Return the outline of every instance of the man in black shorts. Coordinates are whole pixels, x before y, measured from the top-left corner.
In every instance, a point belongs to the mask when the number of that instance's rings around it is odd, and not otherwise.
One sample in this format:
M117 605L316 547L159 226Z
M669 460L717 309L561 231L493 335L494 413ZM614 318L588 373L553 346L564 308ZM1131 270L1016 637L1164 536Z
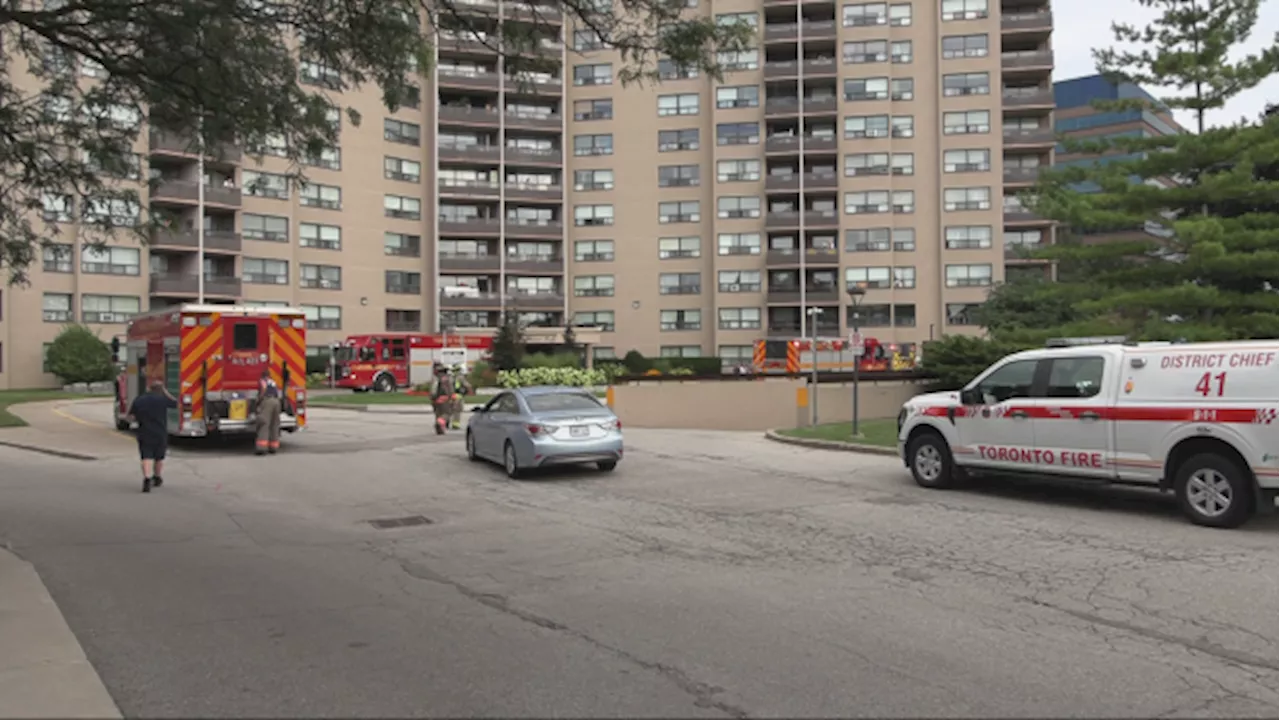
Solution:
M167 427L167 410L178 407L176 399L170 394L162 381L156 380L150 383L148 392L135 398L128 412L128 420L138 422L136 435L140 454L143 477L142 492L149 493L152 487L158 488L163 484L162 475L163 461L166 455L168 434Z

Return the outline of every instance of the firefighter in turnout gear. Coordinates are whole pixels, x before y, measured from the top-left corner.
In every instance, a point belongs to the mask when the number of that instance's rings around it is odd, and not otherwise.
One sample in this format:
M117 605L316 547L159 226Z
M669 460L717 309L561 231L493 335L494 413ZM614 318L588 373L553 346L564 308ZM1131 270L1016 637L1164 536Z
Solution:
M452 412L455 390L453 379L448 370L442 365L435 365L435 377L432 387L431 395L435 419L435 426L436 434L444 435Z
M468 380L462 367L456 364L452 369L452 374L455 392L451 409L450 424L452 429L458 430L462 429L462 415L464 408L464 397L471 395L474 391Z
M276 454L280 446L280 436L281 392L279 386L272 380L268 371L264 371L258 387L257 413L255 455Z

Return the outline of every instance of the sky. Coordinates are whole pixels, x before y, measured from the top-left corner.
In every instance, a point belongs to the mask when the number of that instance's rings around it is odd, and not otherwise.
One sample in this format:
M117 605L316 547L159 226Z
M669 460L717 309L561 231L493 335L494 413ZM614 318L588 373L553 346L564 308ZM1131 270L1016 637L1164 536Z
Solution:
M1143 7L1133 0L1052 0L1054 27L1052 39L1055 57L1054 81L1095 74L1097 70L1091 52L1096 47L1110 46L1115 40L1110 28L1111 22L1122 22L1142 28L1158 13ZM1211 126L1235 121L1243 117L1256 118L1268 102L1280 102L1280 77L1273 75L1262 84L1230 100L1224 109L1209 113L1208 122ZM1266 45L1280 28L1280 0L1264 0L1260 8L1258 22L1248 44L1238 54L1246 54ZM1185 127L1194 128L1192 114L1180 111L1174 116ZM1161 96L1160 88L1145 89L1157 97Z

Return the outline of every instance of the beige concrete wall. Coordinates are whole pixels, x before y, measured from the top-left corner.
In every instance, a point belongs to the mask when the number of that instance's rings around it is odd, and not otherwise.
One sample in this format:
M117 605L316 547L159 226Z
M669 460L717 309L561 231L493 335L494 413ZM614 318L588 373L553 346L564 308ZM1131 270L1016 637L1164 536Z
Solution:
M650 427L758 431L807 425L810 421L810 409L797 405L797 392L805 388L805 381L797 379L766 379L757 381L692 381L644 382L615 386L612 390L612 406L625 427ZM859 384L860 418L866 419L895 417L906 400L923 391L922 383L898 381L864 381ZM849 421L851 417L852 389L851 384L825 384L820 386L817 401L820 423Z

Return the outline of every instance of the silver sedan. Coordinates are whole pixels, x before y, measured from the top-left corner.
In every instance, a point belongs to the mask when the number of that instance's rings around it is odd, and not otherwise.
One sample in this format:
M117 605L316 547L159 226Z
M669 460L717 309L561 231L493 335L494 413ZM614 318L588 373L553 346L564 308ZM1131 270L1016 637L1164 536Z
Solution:
M471 461L487 460L501 463L509 477L516 478L528 469L567 464L594 463L601 471L613 471L623 455L623 441L620 421L612 411L591 394L579 388L547 386L503 390L483 407L474 409L466 429L466 450Z

